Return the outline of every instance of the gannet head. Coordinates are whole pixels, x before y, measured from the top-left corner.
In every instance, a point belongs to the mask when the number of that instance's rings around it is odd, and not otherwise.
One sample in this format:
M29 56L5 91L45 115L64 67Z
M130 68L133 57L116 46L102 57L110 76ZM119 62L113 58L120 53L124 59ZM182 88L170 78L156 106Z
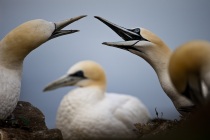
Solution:
M183 95L198 105L203 104L205 101L205 95L209 93L205 93L205 92L209 92L209 88L210 80L209 81L210 75L210 43L206 41L199 40L195 40L186 43L182 45L175 50L171 56L169 63L169 74L172 82L175 87L179 93ZM205 91L205 88L207 88L207 91Z
M142 28L138 28L128 29L117 25L105 19L95 16L97 17L94 17L98 19L109 27L121 37L124 41L118 42L105 42L102 44L106 45L111 46L129 51L130 52L139 56L147 61L153 68L156 72L158 76L161 85L166 94L167 94L174 104L178 111L182 114L184 114L184 111L181 111L180 108L186 109L191 110L187 108L190 107L191 109L192 103L188 99L183 96L179 95L171 82L168 72L168 65L171 54L171 51L167 45L156 35L150 31L146 29Z
M98 64L92 61L81 61L70 68L66 75L63 76L57 80L51 83L44 88L44 91L47 91L55 89L62 87L69 86L90 87L97 87L104 91L105 91L106 85L106 80L105 73L102 67Z
M22 61L25 57L26 55L39 46L45 42L51 39L64 35L74 33L79 31L77 30L62 30L63 28L72 23L86 16L79 16L74 18L73 18L62 21L57 23L49 22L45 20L39 19L29 21L22 24L14 29L9 33L1 40L0 45L1 46L0 51L1 59L6 59L2 61L15 61L14 63L18 61Z
M170 55L170 50L162 40L156 35L150 31L146 29L142 28L139 28L127 29L123 27L117 25L108 21L107 20L100 17L95 16L95 18L99 19L101 21L109 27L119 35L125 41L117 42L105 42L102 44L106 45L111 46L122 49L126 50L143 58L149 63L153 66L154 70L155 68L161 66L158 64L167 62Z

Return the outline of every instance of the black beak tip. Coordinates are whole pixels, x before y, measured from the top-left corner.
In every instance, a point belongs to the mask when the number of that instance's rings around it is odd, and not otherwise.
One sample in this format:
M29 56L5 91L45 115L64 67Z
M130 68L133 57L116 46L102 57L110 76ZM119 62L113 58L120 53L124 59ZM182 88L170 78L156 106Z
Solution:
M104 42L101 44L106 45L107 45L107 42Z
M44 87L43 92L46 92L47 90L47 88L45 88Z
M81 30L72 30L72 33L79 32Z
M102 44L107 46L111 46L114 47L112 45L107 42L103 42Z
M81 15L81 18L87 17L87 15Z
M98 16L95 16L93 17L101 21L104 19Z

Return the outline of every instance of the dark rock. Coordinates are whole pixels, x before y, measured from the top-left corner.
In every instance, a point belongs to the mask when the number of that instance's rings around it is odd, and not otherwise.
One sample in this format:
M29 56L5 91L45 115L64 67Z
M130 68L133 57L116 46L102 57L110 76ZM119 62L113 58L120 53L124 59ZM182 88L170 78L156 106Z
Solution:
M138 124L136 124L137 132L137 133L140 137L139 140L187 140L185 139L194 140L210 140L210 112L209 110L210 106L210 102L207 103L207 104L201 107L197 110L196 110L187 116L178 121L173 121L157 119L150 122L144 125Z
M154 118L156 119L153 119L147 123L145 124L141 124L139 123L135 124L135 126L137 130L135 131L139 138L142 138L150 136L154 136L158 134L164 134L168 132L169 130L173 129L180 124L180 121L174 120L173 121L171 120L162 119L158 118Z
M45 123L45 118L43 114L40 110L29 103L27 102L19 101L12 115L5 120L0 122L0 140L63 140L61 132L59 129L48 129Z

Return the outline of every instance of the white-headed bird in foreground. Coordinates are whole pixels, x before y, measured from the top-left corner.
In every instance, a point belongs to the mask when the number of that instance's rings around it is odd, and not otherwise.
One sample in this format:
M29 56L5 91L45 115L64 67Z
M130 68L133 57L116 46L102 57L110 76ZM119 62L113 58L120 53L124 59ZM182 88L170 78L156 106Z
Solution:
M73 140L88 139L97 139L120 138L130 138L137 137L133 130L135 123L145 123L150 120L150 116L148 111L144 104L139 100L135 97L127 95L112 93L106 93L106 78L105 73L102 67L98 64L92 61L81 61L70 68L68 72L63 76L57 80L48 85L43 91L47 91L66 86L78 86L78 88L74 89L64 96L62 100L58 109L56 120L56 125L61 131L65 140L69 139Z
M24 23L14 29L3 38L0 42L0 79L1 77L0 84L0 120L6 119L12 112L15 108L19 99L20 94L21 82L21 78L23 62L24 59L30 52L38 47L45 42L53 38L72 33L79 31L77 30L61 30L61 29L75 21L80 19L85 16L80 16L73 18L61 22L55 23L50 22L40 19L32 20Z
M177 48L173 53L170 59L169 66L169 72L172 82L176 88L179 93L185 96L191 100L197 105L199 106L205 104L207 100L208 102L209 100L210 88L210 43L206 41L199 40L195 40L186 43Z
M98 19L101 21L109 27L119 35L125 41L115 42L105 42L102 44L126 50L136 55L137 55L145 60L152 66L156 73L159 79L161 85L163 89L167 95L171 100L178 111L181 115L187 114L194 108L194 104L187 98L186 97L179 94L173 85L170 78L168 70L168 65L170 57L172 52L168 46L156 35L147 29L141 28L125 29L127 28L122 27L108 21L107 20L97 16L94 17Z

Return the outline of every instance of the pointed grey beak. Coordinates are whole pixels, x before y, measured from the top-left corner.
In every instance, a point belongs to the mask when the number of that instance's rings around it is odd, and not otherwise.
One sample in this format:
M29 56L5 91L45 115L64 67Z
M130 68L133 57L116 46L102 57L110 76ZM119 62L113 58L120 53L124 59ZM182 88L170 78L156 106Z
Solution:
M140 51L134 47L132 47L140 41L148 41L148 40L142 37L140 33L140 28L132 29L127 29L118 25L115 24L103 18L96 16L94 17L96 18L105 24L109 27L115 32L124 40L126 41L116 42L107 42L101 43L105 45L114 47L126 50L130 50L131 48L131 50Z
M132 41L128 41L114 42L104 42L101 44L114 47L119 48L124 50L128 50L129 52L129 49L137 51L140 51L134 47L132 47L140 41L134 40Z
M49 40L60 36L69 34L74 33L80 31L78 30L62 30L63 28L72 23L82 18L86 17L86 15L81 15L83 16L80 16L69 19L56 23L54 23L55 25L55 30L50 37Z
M43 90L44 92L47 91L53 90L59 88L68 86L72 86L74 85L82 79L83 78L67 75L61 77L60 78L53 82L47 85Z
M115 32L123 39L126 41L135 40L140 40L143 38L140 36L141 35L137 33L130 29L127 29L123 27L117 25L101 17L95 16L95 18L96 18L105 24L109 27Z

